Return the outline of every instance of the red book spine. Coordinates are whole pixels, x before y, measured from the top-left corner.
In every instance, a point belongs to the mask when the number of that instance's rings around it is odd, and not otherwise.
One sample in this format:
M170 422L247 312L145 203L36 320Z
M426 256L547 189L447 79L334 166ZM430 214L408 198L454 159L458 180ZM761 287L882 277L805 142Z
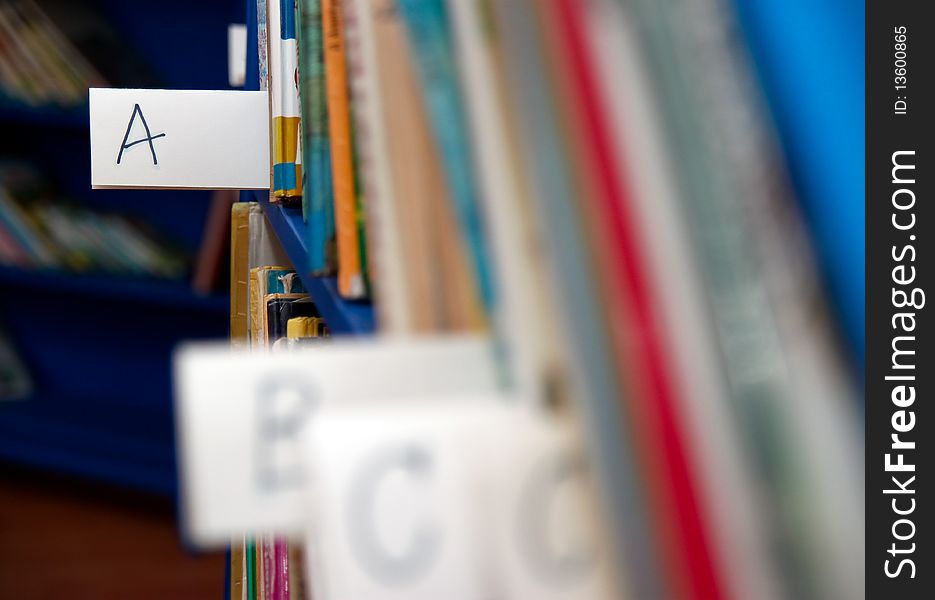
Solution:
M583 152L577 165L586 181L583 203L601 246L596 260L606 287L616 355L621 371L631 375L625 400L638 431L631 432L639 445L656 514L655 526L661 543L662 563L667 569L671 597L717 600L725 595L714 565L712 543L700 510L699 489L687 461L685 439L678 419L674 383L668 370L660 320L643 257L626 174L617 169L611 128L588 46L583 14L584 3L574 0L552 0L546 12L564 62L565 98L568 102L571 132Z

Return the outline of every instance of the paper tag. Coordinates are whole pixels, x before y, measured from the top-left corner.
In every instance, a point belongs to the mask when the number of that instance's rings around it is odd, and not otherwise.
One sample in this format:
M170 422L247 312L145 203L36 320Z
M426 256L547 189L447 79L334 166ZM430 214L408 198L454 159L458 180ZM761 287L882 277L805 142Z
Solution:
M267 189L269 185L269 126L267 93L248 91L192 91L92 88L89 92L91 152L91 188Z
M482 501L471 477L475 472L469 436L499 418L505 408L497 396L468 396L454 406L377 406L371 403L357 411L349 409L323 415L307 430L305 439L310 482L305 511L310 526L306 532L306 555L315 597L330 599L413 600L482 600L488 587L479 552L486 524L476 520L475 505Z
M371 401L390 403L401 401L441 402L466 394L498 394L492 343L486 338L470 337L412 341L340 341L283 353L236 351L225 345L188 345L175 354L176 415L184 501L183 522L191 540L202 545L225 544L232 535L253 530L269 530L286 533L300 530L305 519L301 501L305 483L301 469L300 434L316 415L333 407Z
M373 403L322 414L303 434L308 476L306 550L308 580L315 584L314 596L332 600L367 598L371 600L482 600L488 598L560 600L607 600L613 597L603 542L598 534L598 523L587 465L568 427L515 403L490 395L469 397L454 405L382 405Z
M487 480L488 500L483 505L487 510L483 517L489 536L484 546L491 568L497 571L496 597L544 600L607 600L620 596L613 593L607 542L600 534L600 519L592 477L583 449L567 425L548 419L517 415L504 425L510 435L488 431L486 464L481 466Z

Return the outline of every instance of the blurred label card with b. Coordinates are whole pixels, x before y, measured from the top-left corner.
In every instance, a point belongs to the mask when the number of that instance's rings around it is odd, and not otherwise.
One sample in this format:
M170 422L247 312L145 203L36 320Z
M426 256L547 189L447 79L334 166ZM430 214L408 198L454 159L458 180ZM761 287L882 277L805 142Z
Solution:
M91 188L256 189L266 189L269 185L268 93L251 91L127 89L91 88L89 92L91 152Z
M176 414L184 493L184 518L188 537L201 545L225 545L232 535L252 530L299 532L306 517L303 501L306 485L301 462L301 434L311 421L330 409L368 402L392 403L402 401L444 402L468 395L498 396L499 390L492 342L483 336L403 341L342 341L285 353L232 350L228 345L191 345L180 348L175 357Z

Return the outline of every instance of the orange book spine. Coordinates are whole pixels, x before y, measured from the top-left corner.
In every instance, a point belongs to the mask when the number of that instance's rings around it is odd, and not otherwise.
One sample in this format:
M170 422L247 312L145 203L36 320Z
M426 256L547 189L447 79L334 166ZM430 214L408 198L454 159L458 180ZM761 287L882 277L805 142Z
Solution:
M361 259L354 171L343 16L341 0L321 0L321 6L324 40L324 57L326 76L326 87L333 182L334 208L338 258L338 279L339 291L344 297L357 298L365 294Z

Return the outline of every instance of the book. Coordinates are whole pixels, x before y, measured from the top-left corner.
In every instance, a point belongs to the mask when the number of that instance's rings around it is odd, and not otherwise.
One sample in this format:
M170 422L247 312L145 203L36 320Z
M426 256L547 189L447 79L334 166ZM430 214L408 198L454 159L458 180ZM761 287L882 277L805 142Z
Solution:
M521 173L523 166L518 159L516 120L509 109L501 45L496 20L489 18L484 0L449 0L448 5L458 62L458 72L464 96L480 195L489 228L492 256L498 266L495 272L499 295L492 319L492 330L504 350L504 379L522 390L528 390L532 398L547 398L550 389L561 386L560 350L555 328L541 326L557 311L550 290L547 259L544 251L546 237L536 216L529 190Z
M259 203L248 203L248 285L247 321L250 345L259 344L263 341L262 336L265 331L265 311L260 309L268 280L267 276L259 277L261 270L269 270L274 265L286 273L292 270L288 257L272 230Z
M613 164L615 153L606 108L600 93L581 4L557 0L540 6L544 30L552 43L546 45L552 60L555 91L567 122L573 161L582 188L579 194L593 255L603 257L595 265L600 276L597 288L604 299L606 318L611 324L611 348L624 379L623 409L632 415L634 427L641 432L636 445L643 473L666 472L665 480L646 477L648 497L654 508L653 532L662 562L668 566L666 583L670 595L687 598L724 598L723 574L717 569L707 514L703 511L697 474L688 464L689 442L677 408L677 392L660 329L659 301L648 277L638 226L633 217L633 198L629 164Z
M296 0L269 0L267 4L268 86L271 110L271 158L272 164L271 201L283 201L294 206L302 194L302 181L301 116L299 102L299 89L298 46L296 36Z
M6 250L0 254L0 260L12 265L38 269L60 269L78 272L99 271L117 274L172 279L181 279L189 273L193 257L181 245L139 219L126 215L94 209L62 197L29 163L0 161L0 225Z
M266 295L264 299L267 313L266 322L266 339L271 347L278 340L287 336L287 324L290 318L302 316L318 316L317 309L306 294L271 293Z
M794 246L795 225L790 226L789 213L780 221L776 216L796 207L776 194L789 189L775 175L762 125L753 117L758 111L749 84L751 77L743 50L736 47L736 23L718 2L689 2L680 13L642 0L633 4L634 16L656 22L656 27L642 32L648 60L656 73L663 70L671 75L658 81L660 102L668 114L677 115L666 132L682 168L679 172L686 193L681 202L693 232L697 255L728 377L732 411L747 424L740 429L762 484L772 490L765 508L771 517L770 539L787 593L798 597L849 598L859 594L860 582L847 574L863 562L859 551L862 529L860 498L859 425L842 399L850 395L833 350L828 349L827 328L818 315L803 319L801 309L815 301L801 265L807 262L804 245ZM781 490L800 489L811 507L807 514L796 508L803 499L792 501ZM835 556L819 570L807 556ZM729 66L714 71L706 67L713 64ZM782 235L770 230L777 227L785 229ZM699 69L711 72L700 78Z
M269 0L256 0L257 38L258 64L258 72L259 90L268 91L269 87L269 69L268 42L267 3ZM271 148L272 146L272 137L271 139ZM271 0L274 2L278 0Z
M256 539L251 537L246 543L244 553L246 557L246 571L247 575L246 580L247 585L246 588L247 592L246 596L248 600L258 600L258 578L259 574L257 556L257 551L258 545Z
M756 498L754 478L740 432L733 426L726 383L719 374L723 369L717 337L709 324L703 277L697 272L690 226L681 210L677 166L665 142L665 117L645 61L633 17L613 1L592 2L585 14L596 67L601 73L601 91L610 110L610 128L618 145L617 160L628 164L633 188L633 208L644 234L643 252L655 276L652 283L659 288L658 296L675 382L680 388L678 411L685 414L686 434L693 439L692 449L717 548L717 560L729 560L732 568L723 570L730 597L780 598L780 575L772 558L768 534L769 518Z
M245 558L245 541L243 536L238 536L231 541L230 550L230 576L229 587L230 591L229 596L229 600L242 600L246 597L245 576L245 570L244 566Z
M354 107L359 119L362 175L368 190L367 214L368 234L375 244L370 263L378 273L374 285L375 302L381 330L391 332L467 331L485 328L485 312L464 239L460 231L419 82L416 66L407 39L406 26L393 2L382 0L353 2L360 32Z
M258 346L268 346L266 335L267 328L265 299L269 280L269 272L286 273L291 272L291 267L265 265L267 266L254 267L250 269L249 280L250 302L250 333L251 345Z
M269 596L270 600L290 600L290 577L291 571L289 549L289 544L287 540L282 537L276 536L273 542L273 558L274 562L273 566L272 589L272 594Z
M308 255L307 271L320 275L332 272L335 264L335 230L330 149L328 134L328 119L321 9L321 0L301 0L298 4L299 26L298 30L299 64L301 70L300 105L302 110L303 156L304 163L302 205Z
M615 547L616 571L623 576L620 597L666 597L660 587L662 566L656 553L657 540L650 534L651 506L644 494L640 467L632 445L631 433L637 431L619 400L621 394L618 368L608 351L611 346L601 298L598 294L575 189L574 174L569 168L569 152L559 125L558 104L552 91L547 58L543 56L538 20L528 3L490 2L490 14L497 26L505 81L510 82L507 104L516 121L518 155L522 166L517 174L527 179L531 198L549 241L545 247L551 277L560 278L553 287L560 318L552 321L563 342L562 358L569 372L568 400L576 408L589 437L601 443L591 447L595 476L600 479L603 504L606 508L606 536Z
M334 207L338 260L338 287L341 294L348 298L362 298L366 295L361 250L358 198L354 168L350 107L348 93L346 56L344 42L343 4L341 0L321 0L327 97L328 123L330 140Z
M353 146L358 187L366 193L365 232L368 251L365 256L367 280L376 304L381 329L385 331L406 330L405 322L409 317L405 296L406 292L397 222L394 218L392 191L389 180L389 159L385 142L385 118L378 81L380 66L376 52L373 28L374 12L381 10L368 1L346 0L342 3L344 14L346 55L348 64L348 83L353 119ZM393 11L392 6L386 6L383 11ZM391 18L385 13L380 18Z
M494 285L485 223L476 185L474 169L464 113L444 0L400 0L397 5L407 26L409 43L419 72L427 111L432 121L433 131L442 160L447 183L462 236L471 260L471 265L485 310L490 311L495 301Z
M231 207L231 251L230 274L230 337L233 345L238 346L246 345L249 339L249 326L248 322L249 308L249 293L248 289L249 273L249 222L250 212L254 203L238 202Z

